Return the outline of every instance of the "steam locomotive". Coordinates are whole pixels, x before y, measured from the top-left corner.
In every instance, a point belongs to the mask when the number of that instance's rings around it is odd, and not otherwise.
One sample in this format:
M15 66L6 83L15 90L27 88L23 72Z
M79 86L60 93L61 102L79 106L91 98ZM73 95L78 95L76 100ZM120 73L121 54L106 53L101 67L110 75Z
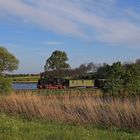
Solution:
M94 87L102 88L104 86L105 80L103 79L98 79L94 78L92 74L91 73L89 74L84 74L84 76L80 77L81 75L80 73L78 77L75 77L74 75L74 71L51 71L47 73L42 73L40 74L40 78L37 83L37 88L40 89L59 89L76 88L96 88ZM65 73L65 77L64 75Z
M78 88L76 87L83 88L93 88L95 85L95 80L91 79L90 80L88 79L69 78L58 78L58 76L46 76L44 73L40 75L40 78L37 83L37 88L40 89L59 89L74 88Z
M77 79L66 79L60 78L48 77L44 77L46 78L39 79L37 84L37 88L40 89L59 89L74 88L78 88L76 87L83 88L90 88L94 87L94 80Z

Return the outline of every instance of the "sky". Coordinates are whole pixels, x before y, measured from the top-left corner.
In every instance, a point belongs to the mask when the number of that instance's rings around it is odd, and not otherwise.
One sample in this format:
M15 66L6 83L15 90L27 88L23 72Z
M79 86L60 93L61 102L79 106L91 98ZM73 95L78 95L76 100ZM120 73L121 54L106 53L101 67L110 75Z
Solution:
M79 66L81 64L92 62L97 63L101 63L105 62L110 64L117 61L135 61L135 59L140 58L140 0L0 0L0 45L5 47L18 58L20 62L18 70L13 73L39 73L44 71L44 67L46 60L51 56L52 52L56 50L65 51L67 54L69 59L68 63L70 64L72 68Z

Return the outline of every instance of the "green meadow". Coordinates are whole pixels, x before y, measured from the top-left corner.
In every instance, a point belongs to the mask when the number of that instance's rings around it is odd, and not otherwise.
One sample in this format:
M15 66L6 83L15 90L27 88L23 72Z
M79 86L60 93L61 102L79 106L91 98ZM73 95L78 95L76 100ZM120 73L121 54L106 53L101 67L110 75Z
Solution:
M0 117L0 139L3 140L139 140L140 138L140 133L132 133L125 131L120 130L113 128L107 130L104 128L89 126L78 126L71 124L64 124L56 122L47 121L39 120L31 120L24 118L20 117L16 117L8 116L4 114L1 114Z
M14 77L9 77L10 80L14 83L35 83L39 80L40 76L12 76Z

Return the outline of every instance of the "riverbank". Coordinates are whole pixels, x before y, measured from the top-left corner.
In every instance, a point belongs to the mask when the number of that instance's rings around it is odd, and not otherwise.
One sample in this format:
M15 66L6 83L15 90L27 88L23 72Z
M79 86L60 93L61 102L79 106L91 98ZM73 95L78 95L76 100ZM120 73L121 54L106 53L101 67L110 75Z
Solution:
M13 84L36 84L38 82L36 81L12 81Z
M34 76L28 75L30 76L18 76L6 77L12 81L12 83L16 84L20 83L18 84L24 84L33 83L37 83L40 77L41 76Z

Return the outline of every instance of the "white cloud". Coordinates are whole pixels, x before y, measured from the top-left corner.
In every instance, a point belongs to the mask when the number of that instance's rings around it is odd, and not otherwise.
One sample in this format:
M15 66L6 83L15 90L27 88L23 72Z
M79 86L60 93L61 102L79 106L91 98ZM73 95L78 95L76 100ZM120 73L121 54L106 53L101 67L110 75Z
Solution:
M47 41L42 44L53 46L57 46L65 44L63 42L55 41Z
M123 7L121 8L117 6L118 0L61 0L11 0L0 0L0 9L4 14L8 13L21 18L30 22L32 22L45 28L48 30L51 30L63 34L75 36L81 38L103 43L114 44L125 45L130 47L131 44L134 47L138 47L140 43L140 17L133 9L133 13L131 10L127 11L127 17L126 14L126 10L128 10ZM51 45L55 45L59 42L47 42Z

